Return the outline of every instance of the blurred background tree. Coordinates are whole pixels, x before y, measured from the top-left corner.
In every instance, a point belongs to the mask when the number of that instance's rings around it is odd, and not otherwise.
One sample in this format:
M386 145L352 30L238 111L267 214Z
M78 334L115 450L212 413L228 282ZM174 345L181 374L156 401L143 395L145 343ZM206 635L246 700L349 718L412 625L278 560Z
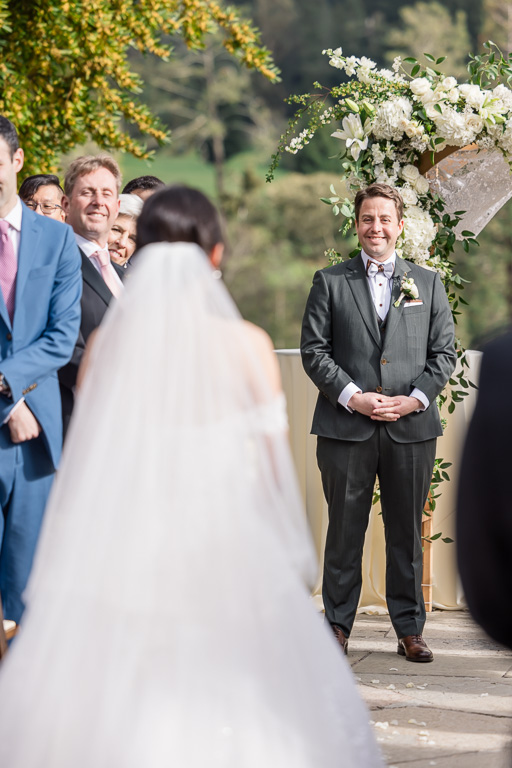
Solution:
M372 57L379 66L388 66L395 55L448 55L444 71L464 79L468 52L477 52L486 39L492 39L506 52L512 51L512 3L495 0L273 0L231 0L232 9L211 0L35 0L30 3L0 0L0 109L18 125L27 154L27 173L65 167L70 158L58 155L104 146L116 151L126 179L153 172L169 183L184 182L200 188L215 198L224 211L230 254L223 274L244 315L268 330L277 346L298 346L302 312L315 269L326 265L325 249L351 250L353 245L340 240L337 221L319 198L327 195L331 183L338 187L337 160L339 145L326 128L303 152L287 157L272 186L264 183L265 171L291 110L283 99L291 93L311 92L315 81L333 85L341 74L329 66L321 50L341 46L346 54ZM471 282L464 293L470 302L458 324L463 343L470 348L512 320L512 215L509 203L479 236L480 249L456 251L459 272ZM154 163L138 159L147 151L154 151ZM279 82L272 59L282 74ZM169 133L172 142L160 146Z

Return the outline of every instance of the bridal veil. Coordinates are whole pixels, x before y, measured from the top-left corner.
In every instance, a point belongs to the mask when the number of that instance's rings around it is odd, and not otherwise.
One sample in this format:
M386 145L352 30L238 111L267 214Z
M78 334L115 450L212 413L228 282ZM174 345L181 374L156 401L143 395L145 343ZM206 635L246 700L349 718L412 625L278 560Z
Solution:
M193 244L151 244L140 252L123 296L109 311L97 336L50 501L26 599L27 607L19 634L0 671L0 763L15 768L275 768L321 768L338 764L348 768L372 768L382 765L348 666L310 601L306 585L314 581L316 565L287 444L281 400L271 393L245 323L201 250Z

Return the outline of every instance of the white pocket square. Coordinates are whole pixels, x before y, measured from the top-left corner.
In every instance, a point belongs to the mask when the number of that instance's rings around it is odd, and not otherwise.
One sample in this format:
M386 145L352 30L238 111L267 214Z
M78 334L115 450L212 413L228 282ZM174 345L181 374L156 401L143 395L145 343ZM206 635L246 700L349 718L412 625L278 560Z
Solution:
M423 301L419 299L417 300L413 300L405 301L404 304L404 308L414 306L418 306L423 304Z

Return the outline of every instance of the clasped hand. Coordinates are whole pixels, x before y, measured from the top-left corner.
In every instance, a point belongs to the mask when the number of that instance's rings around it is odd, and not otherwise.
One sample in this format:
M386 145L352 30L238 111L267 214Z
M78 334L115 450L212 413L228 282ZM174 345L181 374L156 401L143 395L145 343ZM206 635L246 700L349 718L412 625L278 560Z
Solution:
M41 427L32 412L23 401L11 415L7 423L9 427L12 442L18 444L38 437L41 431Z
M348 406L354 410L377 421L392 422L417 410L422 408L422 404L417 398L408 396L398 396L392 397L372 392L355 393L348 402Z

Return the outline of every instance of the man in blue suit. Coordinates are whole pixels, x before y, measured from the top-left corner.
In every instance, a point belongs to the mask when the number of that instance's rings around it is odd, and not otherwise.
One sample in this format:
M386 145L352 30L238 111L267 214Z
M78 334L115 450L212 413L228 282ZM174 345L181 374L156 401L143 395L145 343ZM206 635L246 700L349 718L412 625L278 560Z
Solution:
M57 371L69 360L78 334L80 319L81 274L80 258L71 227L33 212L22 203L16 192L16 176L23 166L23 151L19 146L16 129L5 117L0 116L0 590L5 618L19 622L23 611L22 593L27 583L48 495L62 447L62 417Z

